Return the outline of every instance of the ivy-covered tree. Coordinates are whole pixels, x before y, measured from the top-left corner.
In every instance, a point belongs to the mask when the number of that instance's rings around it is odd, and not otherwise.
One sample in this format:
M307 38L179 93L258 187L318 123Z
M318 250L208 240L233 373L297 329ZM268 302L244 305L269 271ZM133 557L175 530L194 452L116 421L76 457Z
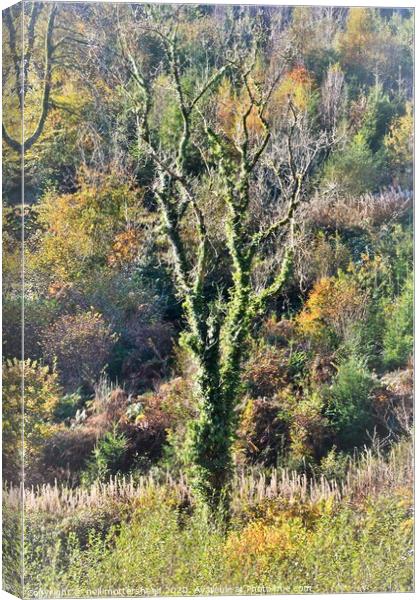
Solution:
M300 114L290 96L281 117L282 123L274 136L270 119L270 100L280 80L281 69L271 69L262 77L259 49L260 34L253 29L251 43L245 51L236 46L222 65L215 66L212 72L187 84L185 48L174 23L143 27L158 38L165 52L167 65L166 84L171 86L182 126L173 151L162 150L154 133L153 117L158 99L158 86L155 78L141 68L141 61L136 61L126 42L122 44L131 74L130 91L137 122L138 153L151 163L155 176L153 190L160 213L165 234L171 248L174 282L184 310L185 326L181 339L198 366L196 382L200 417L191 424L187 446L193 486L200 504L213 516L227 517L232 466L231 449L235 433L235 411L240 389L241 370L253 321L265 311L270 301L279 296L288 280L293 260L293 233L295 212L302 199L305 183L314 164L332 140L331 134L321 132L314 138L306 115ZM206 116L223 78L229 78L241 102L237 103L236 126L230 135L218 126L216 118L203 117L199 106L206 102ZM210 215L205 214L199 192L200 186L206 178L214 182L223 216L222 254L227 256L228 276L218 278L214 274L224 261L214 253L219 232L214 232ZM255 284L254 271L270 254L273 245L281 259ZM262 208L271 196L270 215L256 221L254 212L259 201ZM193 172L189 159L198 150L202 156L203 168L198 175ZM191 233L191 223L195 226L195 237Z

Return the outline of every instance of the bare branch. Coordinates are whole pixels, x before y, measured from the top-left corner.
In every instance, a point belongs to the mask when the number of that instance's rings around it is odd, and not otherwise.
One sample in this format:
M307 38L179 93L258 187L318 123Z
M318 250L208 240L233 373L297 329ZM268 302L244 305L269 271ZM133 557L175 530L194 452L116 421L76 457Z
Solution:
M265 288L254 296L251 301L249 310L251 315L255 316L265 311L269 301L280 293L287 281L291 270L293 251L289 245L285 252L279 273L276 275L272 284Z
M20 109L23 105L23 84L21 72L21 61L17 51L16 29L13 20L10 7L9 7L4 10L4 19L9 35L9 46L15 71L16 84L16 88ZM7 140L11 139L6 133L6 142L13 148L13 141L11 145Z
M189 112L191 112L204 95L217 83L226 72L229 68L229 64L226 64L221 68L209 79L205 83L202 88L199 92L191 102L189 106Z

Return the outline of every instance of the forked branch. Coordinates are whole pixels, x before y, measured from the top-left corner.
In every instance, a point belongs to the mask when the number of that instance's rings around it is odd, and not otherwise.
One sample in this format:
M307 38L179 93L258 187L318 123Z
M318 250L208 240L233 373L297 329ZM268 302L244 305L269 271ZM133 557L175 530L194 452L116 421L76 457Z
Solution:
M13 138L3 123L2 128L3 139L15 151L21 153L30 149L39 138L43 131L50 106L50 100L52 77L52 62L54 50L53 40L53 36L57 11L57 6L54 4L51 9L48 20L45 40L44 61L44 73L43 88L41 102L41 112L33 133L27 138L20 141ZM7 13L6 22L9 33L9 45L14 62L16 66L16 74L19 98L19 104L22 111L26 95L28 71L33 49L35 32L35 26L39 11L34 6L31 13L28 37L28 46L25 55L23 74L21 72L18 59L16 63L16 33L10 13Z

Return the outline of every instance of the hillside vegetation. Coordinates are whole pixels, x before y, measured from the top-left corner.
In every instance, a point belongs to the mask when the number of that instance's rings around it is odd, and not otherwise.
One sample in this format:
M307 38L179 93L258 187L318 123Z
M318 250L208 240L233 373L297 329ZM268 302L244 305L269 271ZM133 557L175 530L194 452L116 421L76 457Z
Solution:
M36 27L29 53L27 89L16 86L11 39L21 17L15 8L4 11L5 47L6 133L4 137L3 278L3 437L5 589L22 591L14 562L22 551L25 562L25 594L121 595L412 591L413 267L413 13L408 9L111 5L79 4L40 5L24 18L23 27ZM25 143L25 199L19 204L21 145L12 138L19 119L19 93L24 94L29 136ZM20 547L21 385L25 381L25 518L24 547ZM52 68L47 97L41 67L51 53ZM21 352L22 260L25 280L23 358ZM22 215L26 242L21 255ZM41 100L46 98L45 113L39 121Z

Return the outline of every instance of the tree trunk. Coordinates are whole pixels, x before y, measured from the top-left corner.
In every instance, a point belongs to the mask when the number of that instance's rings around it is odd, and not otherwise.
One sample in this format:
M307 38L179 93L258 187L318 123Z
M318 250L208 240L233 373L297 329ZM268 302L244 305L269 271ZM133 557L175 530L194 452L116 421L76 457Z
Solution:
M210 519L226 526L230 516L230 506L231 484L233 472L232 447L236 431L236 415L235 408L240 390L240 378L241 364L245 350L249 319L246 307L246 299L243 295L230 316L231 320L224 338L224 351L221 357L218 342L211 345L205 351L200 361L201 366L198 381L200 408L199 419L192 424L192 435L190 441L190 457L195 492Z
M221 385L220 372L220 364L216 356L207 356L201 367L201 371L198 380L198 388L200 408L199 418L192 423L189 453L193 478L193 487L197 497L209 520L221 524L226 524L229 519L229 510L232 474L232 444L234 437L234 413L232 405L225 396Z

